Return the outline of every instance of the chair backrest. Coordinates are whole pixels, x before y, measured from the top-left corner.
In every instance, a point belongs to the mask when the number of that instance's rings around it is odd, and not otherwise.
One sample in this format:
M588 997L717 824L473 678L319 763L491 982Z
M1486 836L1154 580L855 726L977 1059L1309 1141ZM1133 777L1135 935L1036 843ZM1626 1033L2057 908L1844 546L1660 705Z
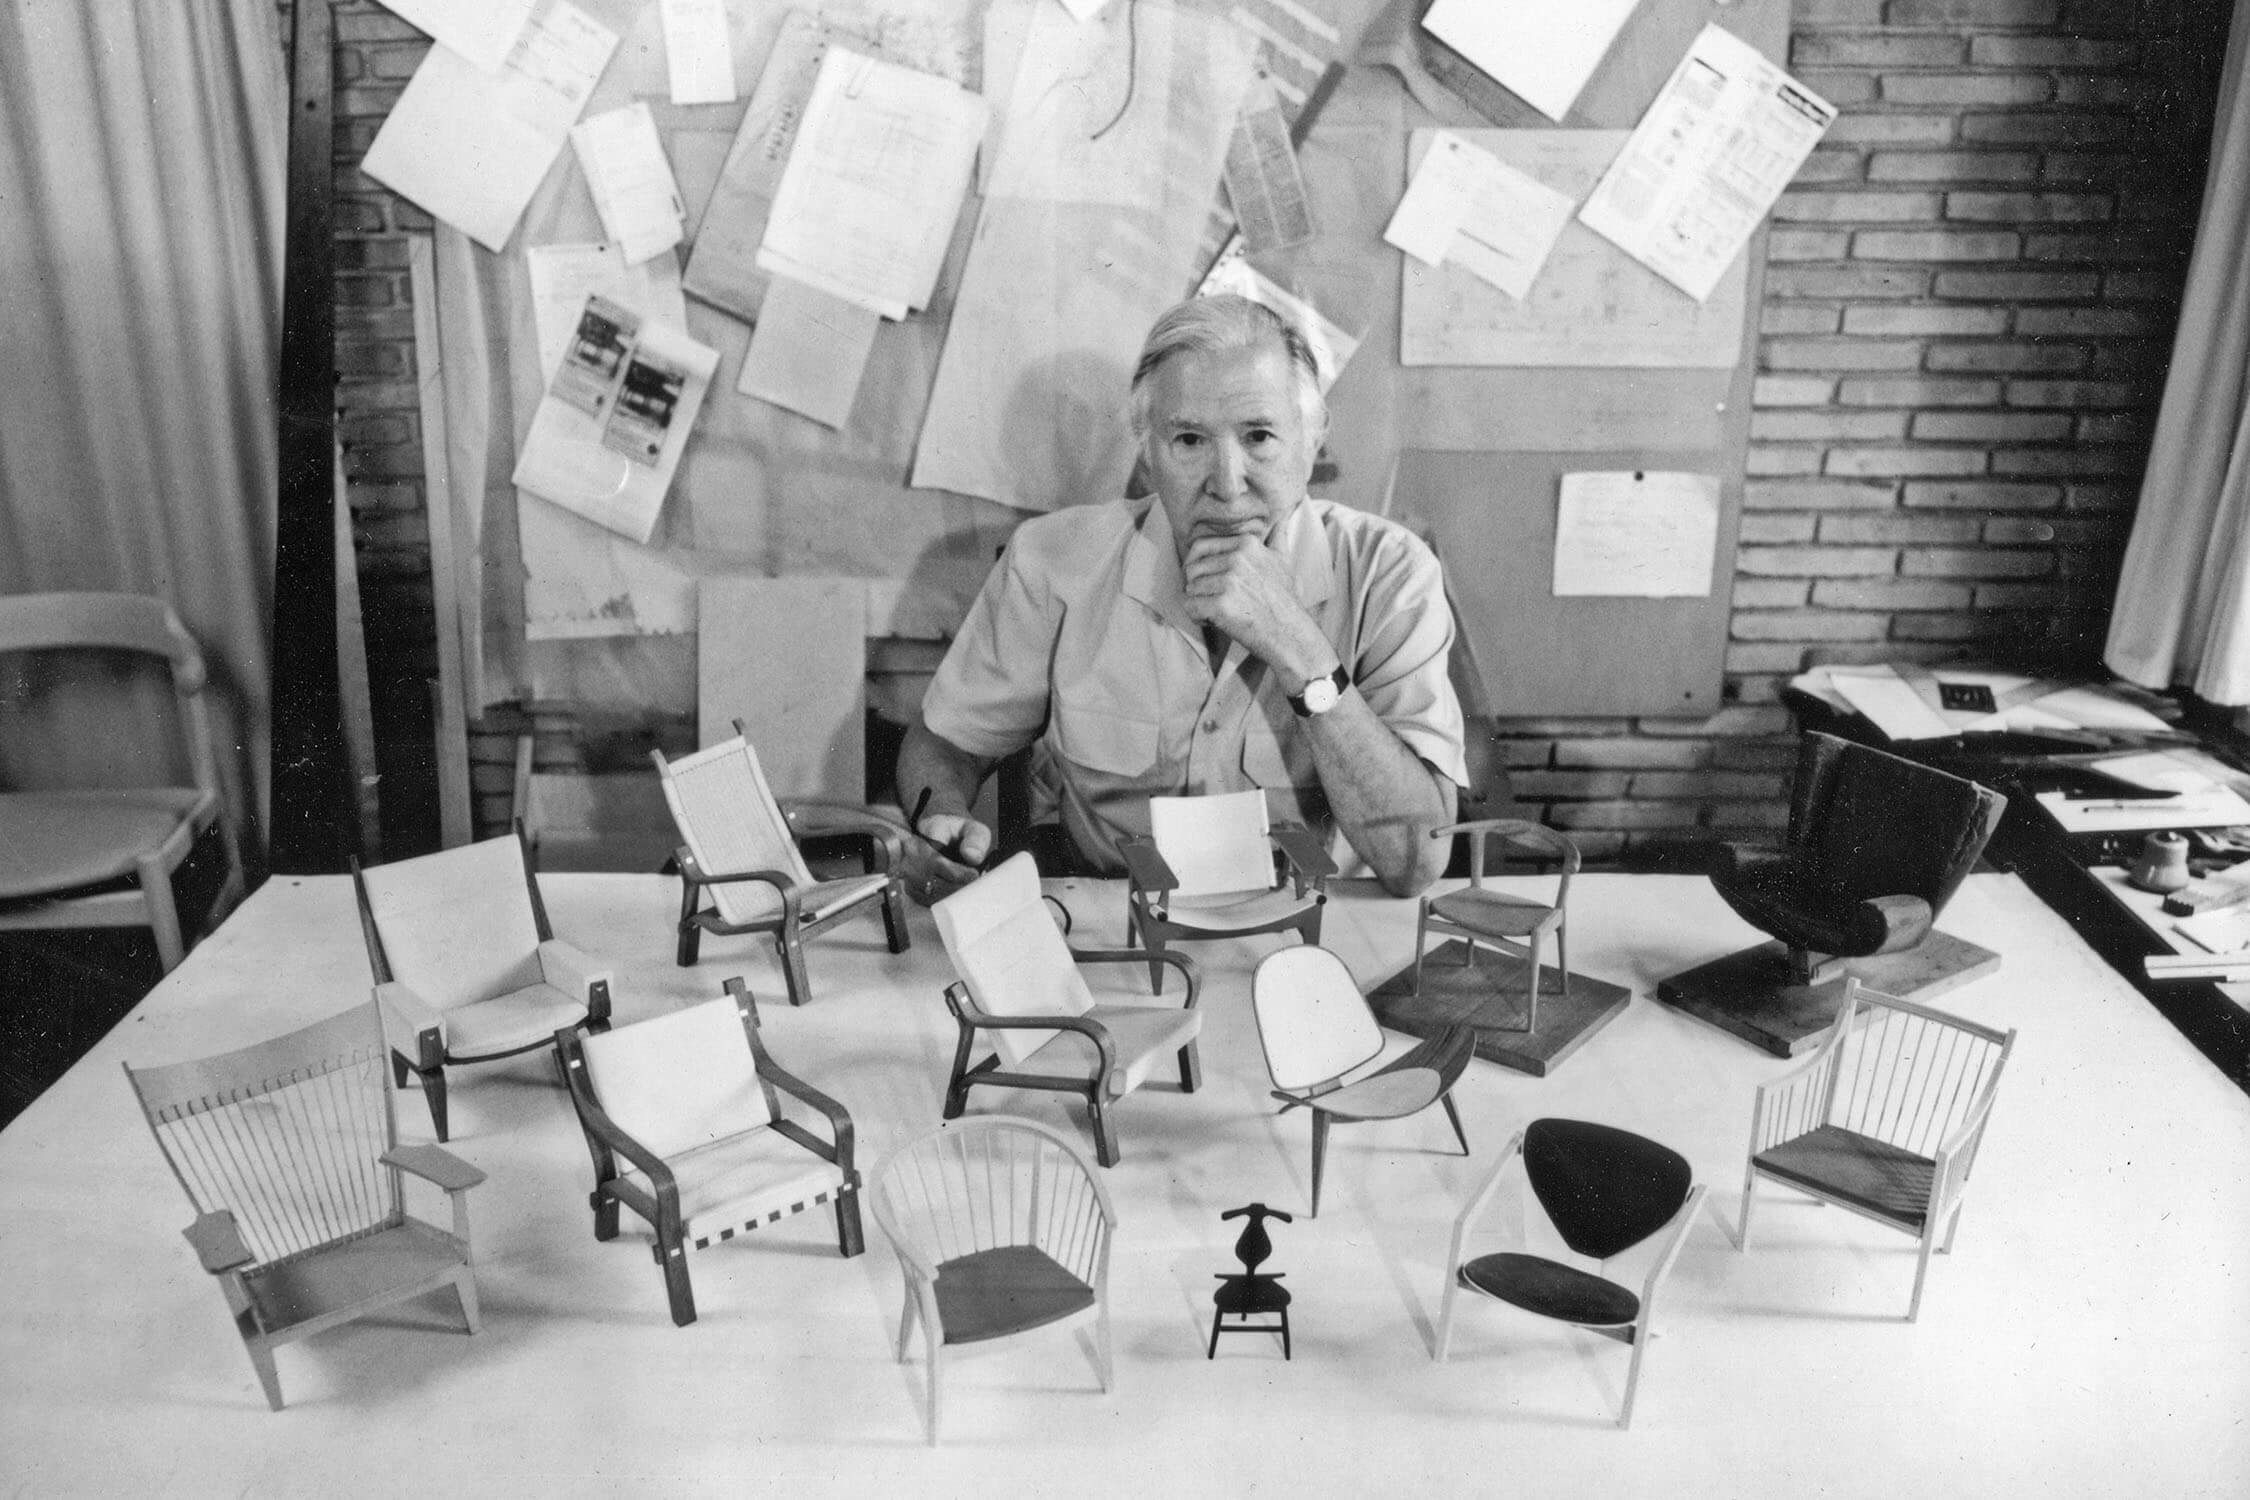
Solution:
M1995 1091L2016 1033L1986 1027L1864 987L1848 977L1836 1025L1825 1112L1826 1121L1928 1158Z
M1029 853L1019 853L932 906L932 913L953 967L979 1009L1001 1017L1082 1015L1092 1008L1094 997L1042 897L1037 866ZM997 1050L1013 1064L1019 1064L1056 1034L1050 1030L994 1030L991 1035Z
M814 882L764 776L753 747L739 735L668 763L658 754L665 799L684 843L706 875L766 870L780 871L797 887ZM733 925L766 919L781 911L781 896L762 882L737 882L712 886L713 900L722 918Z
M537 947L544 933L519 837L510 834L357 871L372 959L381 959L376 975L402 981L436 1009L449 1010L532 984L541 976Z
M198 1212L231 1211L246 1246L261 1265L401 1220L395 1173L379 1161L396 1142L380 1015L372 1002L282 1036L200 1060L126 1071L157 1142Z
M1233 895L1271 890L1279 878L1270 834L1270 817L1264 792L1255 788L1241 792L1180 797L1150 797L1149 812L1152 839L1177 881L1171 899Z
M52 592L0 595L0 652L102 651L135 653L164 660L178 719L178 745L195 786L215 798L219 793L217 764L202 692L209 681L205 659L193 635L165 601L151 596L108 592ZM46 764L38 767L41 786L119 786L125 777L145 781L170 781L181 766L162 764L174 748L170 723L158 737L149 730L172 712L157 701L154 682L135 684L143 695L119 703L114 681L105 683L98 702L80 700L57 710L63 716L47 733L65 735L65 751L42 758L61 762L50 780ZM164 741L162 755L152 762L152 738ZM36 737L22 747L26 756L36 755ZM124 743L90 743L104 734Z
M1496 876L1503 873L1510 850L1526 850L1541 861L1553 861L1558 879L1555 906L1565 905L1569 883L1581 866L1581 853L1573 840L1559 831L1529 820L1498 818L1460 823L1436 830L1436 834L1454 833L1466 837L1472 883L1480 883L1490 874ZM1497 868L1487 869L1496 846L1498 853Z
M1791 809L1790 844L1811 858L1825 883L1841 899L1856 900L1888 895L1912 895L1928 900L1934 913L1941 911L1971 870L2005 811L2006 797L1979 784L1876 749L1810 731L1803 738Z
M1544 1211L1566 1244L1576 1253L1604 1261L1645 1240L1678 1212L1692 1186L1692 1169L1680 1152L1613 1126L1559 1118L1535 1119L1524 1131L1523 1155L1527 1177Z
M952 1122L897 1149L874 1174L869 1197L878 1225L892 1242L931 1269L981 1250L1017 1245L1037 1246L1085 1282L1098 1285L1108 1237L1117 1220L1108 1194L1081 1153L1059 1133L1029 1120L996 1114Z
M1253 1008L1268 1069L1274 1084L1281 1089L1323 1092L1351 1071L1379 1055L1384 1045L1382 1030L1345 962L1332 951L1317 946L1301 945L1276 950L1259 962L1252 979Z
M776 1099L758 1070L747 1030L758 1025L753 1004L746 993L741 999L728 995L634 1024L584 1036L580 1042L591 1090L605 1113L629 1135L665 1158L764 1126L776 1119Z

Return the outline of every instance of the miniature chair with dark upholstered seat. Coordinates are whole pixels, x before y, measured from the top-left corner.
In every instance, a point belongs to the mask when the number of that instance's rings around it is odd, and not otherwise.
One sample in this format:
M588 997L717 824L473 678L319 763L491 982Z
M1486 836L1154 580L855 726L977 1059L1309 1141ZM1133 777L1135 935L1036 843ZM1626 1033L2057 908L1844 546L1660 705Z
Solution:
M1083 1156L1057 1132L1035 1122L1007 1116L987 1116L947 1125L901 1147L875 1172L871 1193L875 1221L896 1251L905 1287L895 1353L902 1364L917 1320L923 1328L927 1358L927 1438L933 1446L939 1439L944 1351L948 1346L1002 1339L1093 1311L1095 1363L1102 1390L1110 1390L1113 1376L1107 1272L1116 1215L1106 1190Z
M1149 799L1151 838L1128 841L1121 847L1129 872L1127 929L1130 939L1148 952L1151 992L1161 992L1161 956L1172 943L1295 931L1307 946L1319 942L1326 879L1337 870L1319 836L1301 825L1271 825L1264 793L1256 789L1234 793Z
M1455 1224L1435 1355L1442 1362L1449 1354L1458 1296L1463 1289L1630 1344L1633 1352L1618 1426L1629 1428L1643 1360L1661 1288L1683 1245L1703 1196L1684 1157L1654 1141L1608 1125L1547 1117L1534 1121L1516 1137L1471 1197ZM1661 1236L1638 1293L1600 1273L1540 1255L1509 1251L1467 1257L1468 1240L1511 1159L1520 1154L1533 1195L1566 1247L1575 1254L1602 1263Z

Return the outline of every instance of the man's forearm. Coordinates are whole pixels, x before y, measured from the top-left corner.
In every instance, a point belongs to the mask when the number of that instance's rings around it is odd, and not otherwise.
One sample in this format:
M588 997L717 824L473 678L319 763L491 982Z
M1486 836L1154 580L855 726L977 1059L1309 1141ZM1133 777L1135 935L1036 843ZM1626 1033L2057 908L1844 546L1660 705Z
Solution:
M981 785L994 762L970 754L917 722L909 727L898 755L896 774L897 790L909 818L913 819L925 789L930 794L923 812L966 815L974 804Z
M1304 722L1331 814L1392 896L1416 896L1442 874L1449 849L1430 837L1430 830L1455 820L1457 799L1452 782L1429 768L1376 714L1356 689L1348 689L1332 710Z

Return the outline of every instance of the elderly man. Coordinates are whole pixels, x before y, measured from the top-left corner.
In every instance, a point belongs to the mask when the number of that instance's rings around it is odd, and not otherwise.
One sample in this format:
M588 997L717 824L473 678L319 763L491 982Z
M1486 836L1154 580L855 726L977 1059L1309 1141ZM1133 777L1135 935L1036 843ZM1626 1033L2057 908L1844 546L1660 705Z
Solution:
M1428 831L1452 820L1465 775L1462 714L1446 673L1453 627L1436 558L1418 538L1390 521L1307 496L1306 487L1327 423L1311 348L1285 319L1246 298L1195 298L1166 312L1149 333L1131 385L1133 426L1156 500L1071 508L1025 522L990 576L928 690L922 723L910 730L898 759L897 784L924 841L910 867L909 887L924 901L966 882L991 849L993 833L968 813L983 779L1003 755L1042 740L1074 869L1121 874L1120 840L1148 830L1148 797L1265 789L1273 816L1336 829L1392 894L1413 895L1440 875L1447 851Z

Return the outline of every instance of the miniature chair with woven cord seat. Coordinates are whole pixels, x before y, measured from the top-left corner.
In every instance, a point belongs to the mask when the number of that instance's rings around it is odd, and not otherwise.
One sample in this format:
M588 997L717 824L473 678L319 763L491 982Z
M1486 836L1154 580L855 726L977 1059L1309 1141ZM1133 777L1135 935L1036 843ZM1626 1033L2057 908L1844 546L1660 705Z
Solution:
M1694 1183L1688 1161L1670 1148L1615 1127L1574 1120L1536 1119L1515 1138L1471 1197L1455 1224L1434 1358L1448 1358L1459 1294L1463 1289L1630 1344L1633 1352L1618 1426L1629 1427L1645 1352L1661 1288L1684 1244L1705 1190ZM1596 1272L1540 1255L1510 1251L1466 1257L1470 1233L1484 1213L1510 1160L1520 1155L1533 1195L1566 1247L1577 1255L1604 1262L1653 1239L1658 1244L1639 1293Z
M1058 1133L1033 1121L990 1115L942 1127L900 1148L875 1173L871 1193L874 1218L897 1254L905 1289L895 1349L902 1364L917 1320L923 1328L927 1361L927 1436L933 1446L939 1439L945 1348L1020 1334L1093 1311L1095 1367L1105 1393L1113 1382L1108 1279L1111 1241L1118 1218L1106 1190L1081 1153Z
M479 1325L465 1196L485 1175L437 1146L398 1146L392 1096L383 1079L386 1040L376 1006L370 1003L266 1042L196 1061L126 1071L151 1129L199 1216L185 1234L221 1288L271 1409L283 1408L273 1348L450 1285L469 1333ZM406 1214L400 1174L422 1177L447 1193L453 1208L450 1234Z
M863 1250L853 1121L842 1105L782 1069L764 1050L754 1003L739 978L727 980L724 997L590 1037L565 1028L555 1036L569 1090L594 1163L595 1185L590 1198L598 1241L619 1234L619 1205L630 1208L652 1226L654 1256L664 1272L673 1323L683 1327L697 1318L685 1254L822 1204L833 1203L839 1250L848 1259ZM825 1125L826 1139L790 1117L783 1100L793 1099Z
M910 946L900 869L903 847L899 827L861 809L821 803L793 803L785 810L774 798L739 719L735 737L673 761L651 751L682 844L675 855L683 882L677 960L683 968L697 963L701 935L771 934L776 944L791 1005L802 1005L810 994L803 940L870 902L880 901L889 950L899 954ZM852 835L867 839L866 873L825 880L814 877L798 845L799 836Z
M1754 1109L1752 1146L1745 1177L1737 1248L1747 1249L1756 1182L1762 1176L1917 1238L1919 1253L1907 1321L1916 1320L1931 1256L1939 1247L1950 1253L1968 1183L2016 1032L1988 1028L1871 990L1847 976L1836 1022L1823 1044L1804 1065L1758 1089Z
M450 1139L445 1067L486 1062L549 1048L558 1027L607 1028L611 1009L610 974L574 946L555 938L519 832L447 850L363 869L353 860L352 872L363 932L398 1087L411 1071L420 1081L439 1141Z
M1148 954L1151 992L1161 993L1161 956L1171 943L1294 931L1307 946L1319 942L1326 879L1337 869L1317 834L1299 825L1271 825L1264 793L1254 789L1236 793L1149 799L1151 838L1127 840L1121 848L1129 874L1127 934Z

